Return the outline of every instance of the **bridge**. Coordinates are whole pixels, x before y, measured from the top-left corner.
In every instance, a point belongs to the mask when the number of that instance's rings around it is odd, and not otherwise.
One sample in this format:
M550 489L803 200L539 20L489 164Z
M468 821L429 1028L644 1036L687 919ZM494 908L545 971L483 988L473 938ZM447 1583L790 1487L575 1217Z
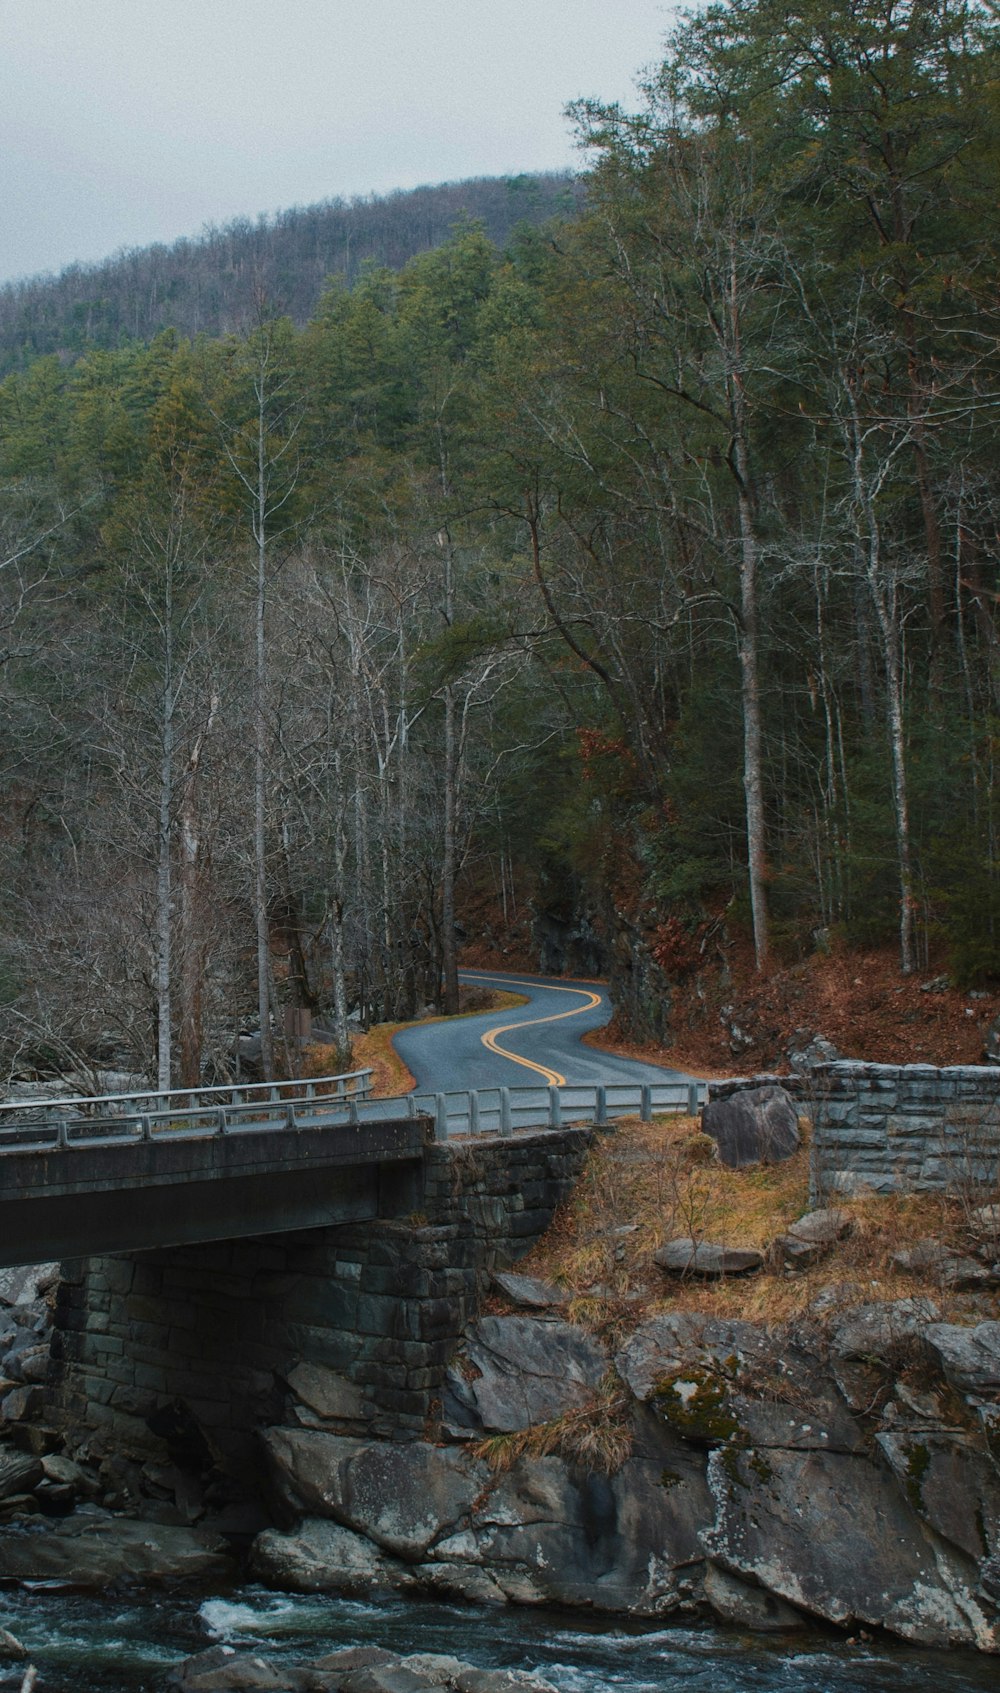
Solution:
M259 1236L364 1221L421 1208L421 1159L427 1141L484 1135L512 1136L517 1131L581 1124L604 1126L622 1115L698 1109L700 1084L675 1081L487 1089L372 1099L369 1070L318 1079L232 1088L85 1097L0 1105L0 1266Z
M686 1080L413 1093L390 1100L372 1099L370 1074L198 1092L52 1100L0 1105L0 1266L61 1259L49 1374L42 1386L21 1385L3 1401L3 1413L86 1430L118 1455L158 1453L160 1419L183 1411L252 1493L259 1468L254 1430L284 1417L290 1382L321 1380L333 1427L401 1438L420 1435L440 1398L449 1361L494 1268L513 1264L543 1234L579 1178L595 1129L622 1115L691 1110L698 1090Z

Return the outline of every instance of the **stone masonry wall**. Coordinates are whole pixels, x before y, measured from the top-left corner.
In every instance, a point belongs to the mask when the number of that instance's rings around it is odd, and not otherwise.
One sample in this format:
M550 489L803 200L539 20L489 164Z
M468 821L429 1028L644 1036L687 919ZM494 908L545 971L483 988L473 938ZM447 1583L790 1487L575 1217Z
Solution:
M1000 1176L1000 1067L974 1066L888 1065L843 1060L816 1065L794 1077L769 1075L712 1082L708 1097L718 1099L764 1084L776 1084L788 1091L813 1124L812 1185L814 1200L867 1187L876 1191L981 1191L995 1186Z
M1000 1069L983 1066L936 1067L928 1065L897 1066L841 1061L815 1066L805 1092L813 1122L813 1184L817 1195L849 1192L863 1185L878 1191L980 1191L996 1184L1000 1162Z
M246 1483L253 1478L256 1429L283 1418L289 1398L289 1378L306 1385L300 1420L309 1420L308 1399L320 1393L323 1426L395 1440L416 1438L425 1431L462 1329L475 1313L489 1270L512 1263L543 1233L574 1185L593 1135L589 1129L566 1129L513 1137L429 1146L424 1155L421 1209L407 1216L291 1234L91 1260L64 1266L53 1340L56 1375L50 1404L51 1420L75 1430L80 1439L143 1461L193 1444Z

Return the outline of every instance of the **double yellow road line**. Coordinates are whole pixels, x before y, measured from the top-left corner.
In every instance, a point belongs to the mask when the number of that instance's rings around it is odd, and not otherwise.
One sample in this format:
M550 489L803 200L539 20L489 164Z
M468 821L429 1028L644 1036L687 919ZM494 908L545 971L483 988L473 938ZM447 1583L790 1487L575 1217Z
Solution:
M566 1019L597 1007L601 1004L601 995L585 989L563 987L545 983L546 991L572 995L584 1002L565 1011L495 1027L481 1037L482 1044L490 1051L506 1058L543 1078L551 1086L565 1086L565 1077L556 1071L526 1058L500 1044L498 1037L510 1032ZM507 977L492 977L475 973L475 979L514 989L520 987L536 992L540 984L536 982L511 980Z

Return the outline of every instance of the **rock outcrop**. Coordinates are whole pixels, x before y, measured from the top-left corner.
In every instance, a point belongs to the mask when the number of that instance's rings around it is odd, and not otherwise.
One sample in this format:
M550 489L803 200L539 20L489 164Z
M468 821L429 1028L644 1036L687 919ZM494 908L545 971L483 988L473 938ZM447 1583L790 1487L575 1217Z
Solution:
M847 1628L882 1627L913 1643L1000 1649L1000 1323L944 1324L932 1301L912 1299L854 1307L838 1318L781 1329L693 1312L672 1312L641 1322L613 1357L586 1331L553 1316L487 1316L471 1324L449 1379L450 1398L439 1438L395 1446L299 1428L275 1428L266 1437L274 1497L289 1526L258 1537L254 1571L271 1584L307 1591L407 1591L475 1602L576 1607L644 1617L709 1613L738 1627L780 1631L812 1618ZM842 1221L833 1217L817 1233L836 1232Z

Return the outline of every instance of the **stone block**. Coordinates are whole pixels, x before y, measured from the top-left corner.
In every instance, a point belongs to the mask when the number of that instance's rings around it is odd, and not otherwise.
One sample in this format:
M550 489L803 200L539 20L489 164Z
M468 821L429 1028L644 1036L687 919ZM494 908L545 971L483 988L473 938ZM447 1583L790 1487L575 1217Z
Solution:
M117 1336L97 1334L90 1334L87 1341L88 1349L92 1355L121 1355L124 1350L124 1343Z

